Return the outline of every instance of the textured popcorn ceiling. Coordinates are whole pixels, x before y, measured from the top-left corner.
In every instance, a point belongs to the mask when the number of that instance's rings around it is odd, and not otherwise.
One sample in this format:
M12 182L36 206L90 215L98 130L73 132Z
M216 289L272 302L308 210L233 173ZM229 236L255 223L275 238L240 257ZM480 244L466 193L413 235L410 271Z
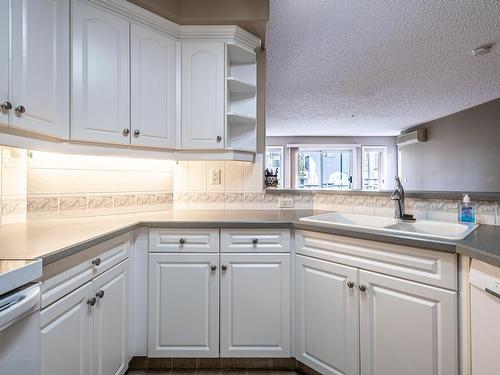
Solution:
M471 51L478 46L493 42L500 44L500 1L487 0L271 0L267 50L267 135L396 135L403 129L444 116L487 101L500 97L500 45L495 46L489 55L473 57Z

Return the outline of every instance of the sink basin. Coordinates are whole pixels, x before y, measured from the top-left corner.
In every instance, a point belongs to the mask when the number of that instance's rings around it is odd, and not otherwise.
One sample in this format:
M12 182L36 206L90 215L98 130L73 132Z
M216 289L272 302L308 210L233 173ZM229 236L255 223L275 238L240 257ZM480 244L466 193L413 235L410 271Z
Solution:
M477 225L472 225L424 220L417 220L413 222L408 222L397 219L383 217L353 214L337 212L332 212L319 215L301 218L300 221L325 225L338 226L357 228L372 230L376 232L385 233L415 237L422 237L449 240L460 240L464 238L477 228Z

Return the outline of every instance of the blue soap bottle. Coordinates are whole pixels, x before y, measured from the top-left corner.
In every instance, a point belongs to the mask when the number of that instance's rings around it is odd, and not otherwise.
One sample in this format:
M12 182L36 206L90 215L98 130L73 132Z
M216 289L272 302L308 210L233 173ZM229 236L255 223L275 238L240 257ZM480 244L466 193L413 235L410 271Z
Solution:
M468 224L475 224L476 222L476 212L474 204L471 203L471 200L468 194L464 194L463 197L463 201L460 205L459 203L458 212L458 219L459 223Z

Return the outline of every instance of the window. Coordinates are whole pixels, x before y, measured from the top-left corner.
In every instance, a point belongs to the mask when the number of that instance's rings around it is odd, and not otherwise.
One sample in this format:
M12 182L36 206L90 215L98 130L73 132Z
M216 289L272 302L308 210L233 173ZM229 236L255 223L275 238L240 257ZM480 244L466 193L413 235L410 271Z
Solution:
M265 168L267 169L278 170L278 189L283 187L283 146L270 146L266 147L265 164Z
M386 147L363 147L362 152L362 190L380 190L384 188L386 179L385 172Z
M326 189L347 190L352 189L353 175L353 150L303 150L299 149L297 156L297 188L304 189Z

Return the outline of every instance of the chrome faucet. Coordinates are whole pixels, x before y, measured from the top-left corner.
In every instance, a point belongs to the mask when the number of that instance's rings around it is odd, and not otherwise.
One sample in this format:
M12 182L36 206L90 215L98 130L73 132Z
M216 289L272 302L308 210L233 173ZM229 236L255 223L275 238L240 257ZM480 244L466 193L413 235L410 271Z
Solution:
M400 179L397 175L395 178L397 185L396 189L391 195L391 199L395 201L395 218L398 218L402 220L411 220L414 218L410 215L405 215L405 193Z

